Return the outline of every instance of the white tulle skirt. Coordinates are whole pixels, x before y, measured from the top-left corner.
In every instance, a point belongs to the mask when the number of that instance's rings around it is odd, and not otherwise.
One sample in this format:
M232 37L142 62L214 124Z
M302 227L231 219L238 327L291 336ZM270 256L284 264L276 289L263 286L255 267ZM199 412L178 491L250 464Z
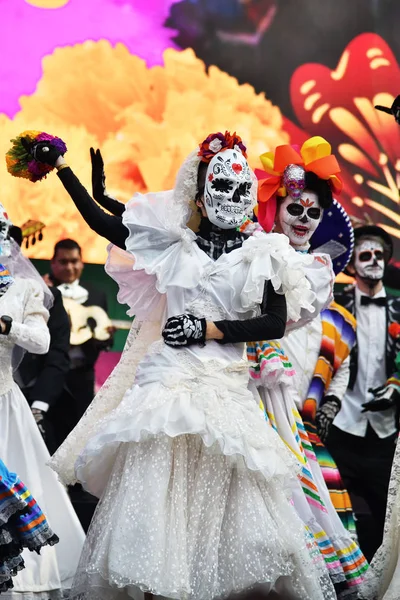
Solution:
M299 467L296 461L275 432L265 424L263 413L255 403L252 393L247 390L248 368L246 360L235 365L212 361L208 363L197 362L164 346L163 353L149 356L138 371L136 383L90 441L76 463L76 476L87 490L102 496L87 537L70 599L105 600L140 599L144 590L159 596L181 600L213 600L260 584L268 591L275 587L285 593L284 597L299 600L334 600L336 596L323 560L290 501L291 487Z

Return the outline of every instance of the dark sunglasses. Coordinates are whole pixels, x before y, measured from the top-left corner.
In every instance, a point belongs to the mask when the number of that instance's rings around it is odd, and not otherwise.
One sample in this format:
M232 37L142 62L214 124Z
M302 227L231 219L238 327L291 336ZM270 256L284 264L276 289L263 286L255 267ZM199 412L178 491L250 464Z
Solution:
M385 257L383 251L379 250L375 250L374 252L370 251L364 251L359 254L358 258L360 262L366 262L370 261L373 257L374 256L376 260L381 260Z
M305 211L310 219L318 220L321 215L321 208L309 208L307 209L301 205L296 203L292 203L287 206L287 210L291 216L295 216L299 217L303 216Z

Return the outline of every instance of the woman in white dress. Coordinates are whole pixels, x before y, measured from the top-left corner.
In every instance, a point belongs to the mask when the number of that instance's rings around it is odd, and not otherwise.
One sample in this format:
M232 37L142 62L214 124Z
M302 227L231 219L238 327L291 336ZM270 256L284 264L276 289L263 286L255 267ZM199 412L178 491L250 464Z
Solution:
M248 388L248 366L244 353L244 342L263 330L267 336L275 330L284 297L289 318L294 321L326 304L330 295L330 269L319 261L293 253L285 236L260 234L245 241L236 228L255 200L256 187L240 138L227 134L212 134L186 160L179 173L174 191L135 195L120 218L104 214L92 200L52 144L31 149L36 159L55 165L64 184L85 218L95 230L114 242L106 270L120 283L120 298L144 324L136 340L131 333L121 362L71 435L53 458L52 464L67 483L76 480L101 499L90 528L71 598L85 600L141 598L143 592L174 599L207 600L226 597L259 585L267 593L274 589L286 599L307 600L333 600L336 596L320 553L292 506L290 487L300 467L273 429L266 427L263 415ZM203 215L198 236L187 226L195 200ZM308 268L317 272L317 294L312 289L303 272Z
M288 356L291 346L287 340L292 335L297 335L301 328L291 333L288 326L283 342L260 342L248 345L248 356L254 365L251 369L252 381L257 387L263 402L269 421L303 465L301 476L293 495L295 507L303 520L313 533L325 559L339 598L360 598L360 589L368 564L357 544L345 528L335 509L305 426L299 412L302 402L296 388L297 379L307 376L301 371L297 372ZM322 137L312 137L296 152L291 145L280 146L273 151L261 156L266 172L259 172L261 180L258 209L261 223L268 230L274 226L286 235L295 251L309 253L312 238L318 232L319 245L331 252L336 273L345 267L345 257L349 261L354 243L354 235L348 216L333 196L334 189L330 181L334 176L338 183L340 169L328 143ZM297 351L294 356L303 356L309 350L302 344L297 344ZM242 224L242 230L253 230L255 223ZM343 332L342 337L344 343L348 341ZM315 319L320 325L319 315L315 315ZM313 252L322 260L324 256ZM323 170L324 161L329 165ZM274 165L279 160L279 169ZM336 318L335 326L341 322Z
M49 333L47 327L48 312L44 304L46 295L47 306L50 306L51 294L30 262L23 257L18 246L8 238L9 221L4 209L0 204L0 279L2 284L0 288L0 366L1 370L0 391L0 420L1 424L0 455L11 470L19 474L47 516L50 525L60 538L58 546L43 548L40 556L27 550L22 553L26 568L15 577L13 589L4 593L1 597L22 600L59 600L62 596L62 590L70 588L78 563L79 557L84 541L84 534L64 488L50 468L46 464L50 457L29 406L17 385L13 382L13 365L20 358L23 351L39 354L47 353L49 345Z

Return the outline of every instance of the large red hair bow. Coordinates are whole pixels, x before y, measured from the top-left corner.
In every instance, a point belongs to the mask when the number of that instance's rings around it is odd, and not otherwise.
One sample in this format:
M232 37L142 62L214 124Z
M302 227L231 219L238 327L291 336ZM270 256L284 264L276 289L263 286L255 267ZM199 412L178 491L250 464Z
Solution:
M274 222L276 210L276 196L285 197L288 193L283 183L284 171L289 164L300 165L305 171L312 172L322 179L327 180L331 187L334 194L338 195L342 189L342 181L339 175L340 168L335 156L331 154L331 146L325 139L319 136L314 136L306 141L299 150L290 144L278 146L274 152L267 152L259 156L265 171L256 168L256 175L259 180L258 195L258 218L260 223L266 231L271 231Z

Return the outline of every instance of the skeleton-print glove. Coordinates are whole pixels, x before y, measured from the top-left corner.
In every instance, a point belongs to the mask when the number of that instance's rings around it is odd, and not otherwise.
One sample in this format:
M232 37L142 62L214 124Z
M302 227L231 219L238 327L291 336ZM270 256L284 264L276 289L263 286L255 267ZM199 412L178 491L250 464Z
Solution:
M322 401L316 413L315 421L318 434L320 438L323 443L327 440L330 428L336 416L341 408L341 401L336 396L332 395L326 395Z
M206 331L206 319L202 318L198 318L190 314L185 314L169 318L166 323L163 330L162 335L166 344L172 347L178 347L187 346L195 344L204 345L205 343Z
M400 395L396 388L390 385L386 385L374 389L370 388L368 391L374 395L374 399L366 403L362 404L363 409L362 412L378 412L387 410L396 406L400 399Z

